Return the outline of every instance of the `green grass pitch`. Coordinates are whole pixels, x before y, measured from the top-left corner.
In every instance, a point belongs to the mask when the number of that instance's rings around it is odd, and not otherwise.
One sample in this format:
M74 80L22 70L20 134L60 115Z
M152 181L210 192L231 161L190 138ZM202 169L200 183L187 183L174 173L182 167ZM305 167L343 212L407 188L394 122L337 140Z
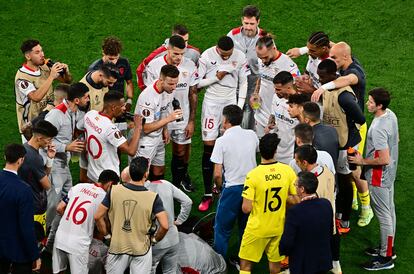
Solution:
M0 13L1 30L0 34L2 45L0 51L4 62L0 67L0 153L3 154L3 146L8 143L20 141L16 120L14 94L14 76L24 59L19 49L21 42L29 37L40 40L47 57L67 63L75 80L80 80L90 63L101 56L100 44L103 38L109 35L116 35L123 41L124 50L122 55L129 58L133 72L142 59L170 35L171 26L176 23L183 23L191 30L190 43L204 50L214 45L219 37L240 24L240 11L249 1L184 1L180 0L160 1L87 1L75 0L45 1L3 1ZM332 41L347 41L352 47L353 53L362 63L367 75L367 90L379 86L384 86L392 92L393 98L390 107L398 116L400 132L400 154L395 196L397 215L396 249L398 256L394 269L388 272L401 273L411 273L410 263L414 253L414 235L410 232L414 224L413 182L410 159L414 158L412 140L414 127L409 117L414 111L409 94L414 83L411 76L414 59L414 34L413 30L414 4L408 0L332 1L258 1L254 3L262 10L260 26L276 35L276 42L280 50L284 52L291 47L305 45L307 38L311 32L321 30L328 32ZM356 226L357 214L353 214L350 234L342 238L341 261L344 273L364 273L358 265L369 258L362 254L364 248L379 241L379 227L375 218L369 226L363 229ZM199 119L201 109L199 107L196 133L193 139L193 147L190 165L190 172L198 191L190 196L194 199L193 214L198 214L197 206L202 193L201 158L202 148ZM267 273L267 264L264 260L255 267L253 273ZM306 62L306 57L295 60L303 72ZM75 182L79 174L74 166L73 173ZM230 247L230 253L234 252L234 238ZM167 164L170 158L170 148L168 148ZM171 177L168 169L167 178ZM367 114L368 120L373 118Z

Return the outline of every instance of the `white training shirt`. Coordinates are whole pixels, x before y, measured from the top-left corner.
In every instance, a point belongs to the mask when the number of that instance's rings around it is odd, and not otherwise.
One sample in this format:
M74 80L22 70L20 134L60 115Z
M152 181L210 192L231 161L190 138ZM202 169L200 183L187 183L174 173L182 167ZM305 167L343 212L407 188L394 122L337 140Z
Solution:
M326 166L335 176L336 172L335 168L332 158L328 152L320 150L316 150L317 154L317 159L316 163L320 166ZM293 158L289 164L295 172L297 174L302 171L297 164L295 160Z
M151 123L157 121L161 119L161 115L165 113L169 104L171 104L171 102L167 100L170 97L163 96L163 92L158 90L156 86L157 80L156 81L148 85L141 93L138 98L135 110L135 114L139 114L146 119L146 123ZM142 131L139 143L140 146L153 145L157 145L162 139L162 132L163 128L154 131L147 134Z
M119 175L119 168L120 162L117 153L117 148L127 141L118 128L109 117L95 110L91 110L84 116L84 126L86 134L87 145L86 146L88 153L88 166L87 175L93 182L97 182L99 176L102 171L108 169L112 170Z
M224 175L225 180L224 183L224 187L229 187L237 185L243 185L245 181L247 173L256 167L256 153L259 143L257 136L254 131L240 128L240 126L233 126L225 131L223 135L216 140L210 160L214 163L223 165Z
M93 237L94 225L94 215L105 196L106 192L100 187L94 184L86 183L82 183L76 185L70 189L68 196L69 200L64 213L61 219L56 233L55 242L55 247L71 254L78 255L87 254Z
M297 124L299 124L299 120L295 118L291 118L288 112L288 108L287 99L283 98L279 98L275 93L272 103L271 113L275 115L275 119L276 125L274 132L278 134L278 136L281 140L277 148L276 155L276 160L283 163L288 164L290 163L294 156L294 152L295 140L294 129Z
M189 91L190 87L197 86L199 82L198 71L193 61L185 57L184 57L181 62L177 67L180 73L179 76L179 80L176 86L176 88L172 94L163 93L163 95L167 101L172 102L173 98L177 99L180 103L180 106L183 111L183 116L184 120L180 122L175 121L168 124L168 129L172 130L175 129L185 129L188 123L189 119L190 112ZM153 82L159 79L161 69L163 66L168 64L166 59L166 55L154 59L150 62L146 68L146 78L144 78L144 82L146 86L150 86ZM173 110L171 103L167 107L167 114L171 113Z
M308 61L306 67L306 71L307 71L312 82L312 84L317 90L321 85L321 84L319 80L319 75L317 74L317 70L318 66L321 62L323 59L317 58L315 59L309 55L308 57Z
M234 49L232 54L227 60L223 60L218 53L215 45L203 52L199 61L199 72L200 82L199 87L203 87L207 86L206 90L205 97L211 100L215 100L226 101L236 99L236 92L238 87L245 81L247 81L247 76L250 72L244 53L237 49ZM221 80L217 80L216 73L219 71L225 71L230 72Z
M271 111L273 96L275 92L273 81L274 77L281 71L287 71L291 73L294 78L300 75L300 72L296 64L292 61L290 57L280 52L279 54L272 63L267 66L258 58L259 66L259 72L261 79L259 94L261 102L260 108L255 111L254 117L257 122L264 127L267 125Z

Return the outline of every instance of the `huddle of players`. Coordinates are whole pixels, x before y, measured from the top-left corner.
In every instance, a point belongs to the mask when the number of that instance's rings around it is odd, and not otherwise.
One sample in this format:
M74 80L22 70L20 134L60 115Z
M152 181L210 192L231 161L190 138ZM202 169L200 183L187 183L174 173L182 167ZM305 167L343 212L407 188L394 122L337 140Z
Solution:
M362 227L369 223L373 215L369 203L369 194L366 182L359 180L359 173L349 170L346 151L348 147L357 147L361 140L356 124L364 125L363 106L365 86L365 77L362 68L352 56L349 46L344 42L333 44L324 32L313 33L309 39L306 48L290 49L286 55L278 50L272 36L258 28L260 13L256 7L248 6L242 12L243 26L232 30L228 35L220 38L216 46L211 47L200 55L197 49L188 44L188 31L182 26L177 26L172 37L166 40L165 44L152 53L137 68L138 85L142 90L134 111L146 120L143 124L138 116L134 120L135 130L130 131L130 142L124 138L120 129L110 121L116 118L119 126L124 128L122 114L131 108L133 89L129 64L125 58L120 57L120 47L111 54L103 52L104 57L93 64L90 71L80 80L87 86L78 86L83 96L88 95L91 103L77 101L77 108L73 109L75 126L69 134L72 141L75 136L74 128L85 129L89 162L81 157L81 181L97 181L100 173L110 164L112 169L119 174L119 160L115 152L118 147L132 157L141 156L150 160L150 180L163 179L165 164L165 145L171 141L173 154L171 165L174 186L182 185L185 191L194 191L188 172L192 136L194 132L198 93L200 89L205 88L201 117L202 137L204 144L202 166L205 193L199 206L200 211L207 211L212 203L212 185L213 165L210 159L215 140L219 137L223 108L234 103L244 110L243 127L254 129L259 138L270 132L277 132L280 139L275 158L282 163L288 164L293 160L295 146L294 127L300 123L309 122L310 118L304 115L303 108L314 108L308 95L312 94L312 100L319 102L319 97L323 95L324 103L322 109L324 122L335 127L338 139L337 150L323 144L317 149L329 151L338 173L337 215L340 227L347 231L352 200L352 178L357 184L362 204L361 220L357 223ZM66 64L57 63L48 68L40 47L38 64L41 72L35 72L24 64L16 76L16 101L20 129L51 102L51 84L54 78L68 83L72 80ZM296 57L308 51L309 57L305 75L301 76L298 68L288 55ZM85 143L76 139L63 152L81 152ZM124 82L128 83L126 105L123 100ZM83 107L92 110L84 117L78 110ZM340 90L333 98L330 93L325 90ZM107 91L117 86L118 94ZM338 68L344 76L338 78L337 73ZM327 103L341 107L328 108ZM346 63L351 60L352 68ZM352 85L354 90L347 86Z

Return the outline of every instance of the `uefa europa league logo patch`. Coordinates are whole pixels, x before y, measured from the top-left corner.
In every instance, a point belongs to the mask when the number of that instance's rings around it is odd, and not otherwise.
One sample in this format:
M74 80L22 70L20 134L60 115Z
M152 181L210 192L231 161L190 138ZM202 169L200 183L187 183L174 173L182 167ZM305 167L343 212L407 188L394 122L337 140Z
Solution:
M127 200L123 201L124 220L124 223L121 229L128 233L132 231L131 226L131 218L133 215L135 208L137 204L137 201L133 200Z

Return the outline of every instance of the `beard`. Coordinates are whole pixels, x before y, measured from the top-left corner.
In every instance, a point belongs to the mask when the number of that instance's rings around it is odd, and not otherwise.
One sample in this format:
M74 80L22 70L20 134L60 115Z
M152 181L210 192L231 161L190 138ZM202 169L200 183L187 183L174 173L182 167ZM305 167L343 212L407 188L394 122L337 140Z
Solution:
M85 112L85 113L89 110L90 106L90 101L88 101L84 106L78 105L78 109L81 111Z

